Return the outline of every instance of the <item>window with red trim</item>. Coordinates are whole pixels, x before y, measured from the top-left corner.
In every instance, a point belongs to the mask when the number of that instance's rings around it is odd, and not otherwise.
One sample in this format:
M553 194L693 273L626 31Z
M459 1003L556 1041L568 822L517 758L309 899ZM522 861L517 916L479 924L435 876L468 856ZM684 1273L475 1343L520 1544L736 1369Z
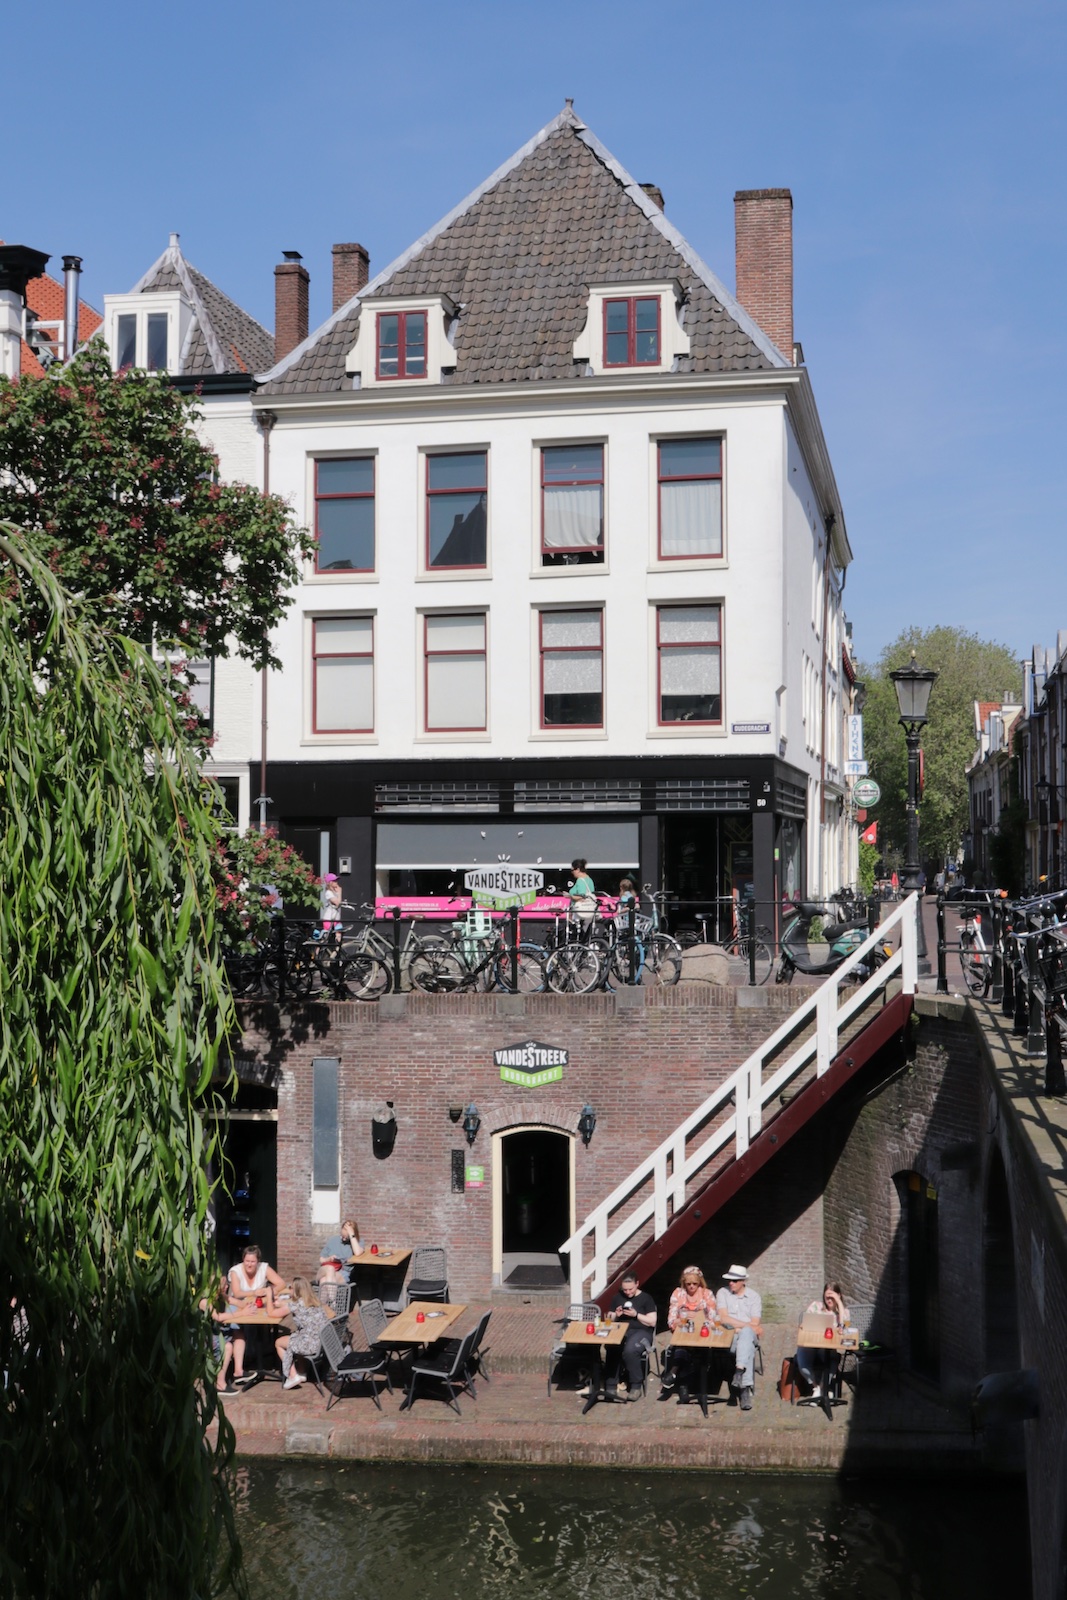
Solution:
M312 626L312 729L314 733L370 733L374 727L374 662L373 617L346 616L314 619Z
M665 560L721 556L723 552L722 521L722 440L717 438L688 438L662 441L658 444L659 558Z
M487 546L487 456L485 451L427 455L426 565L428 570L485 567Z
M604 302L604 367L656 365L660 362L660 297L632 297L609 299Z
M603 665L603 612L598 609L582 610L547 610L540 613L541 726L545 728L564 727L602 728L604 720Z
M542 448L541 455L542 496L542 566L598 564L604 561L604 449L602 444L580 444L567 446Z
M424 619L425 727L426 732L484 731L486 727L487 691L486 620L484 613L427 615Z
M377 317L377 375L380 380L425 378L427 374L427 314L423 311L379 313Z
M315 461L315 530L317 542L315 570L319 572L373 571L375 564L375 466L373 457Z
M721 608L716 605L673 605L657 607L657 627L658 723L663 726L677 723L718 724L722 721L721 673Z

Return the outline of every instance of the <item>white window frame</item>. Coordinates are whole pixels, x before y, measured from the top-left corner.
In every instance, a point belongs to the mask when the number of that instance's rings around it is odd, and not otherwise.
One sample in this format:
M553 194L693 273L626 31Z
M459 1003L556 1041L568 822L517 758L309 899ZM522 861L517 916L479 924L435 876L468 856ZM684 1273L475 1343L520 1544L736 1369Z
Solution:
M491 737L490 628L490 614L486 607L457 605L422 609L416 612L418 665L418 719L416 741L421 743L488 742ZM427 625L438 619L451 617L480 618L484 627L482 656L484 667L484 690L485 704L484 727L454 728L429 728L429 676L431 655L438 656L450 653L438 650L431 652L429 648L430 629ZM462 651L456 653L477 655L477 651Z
M404 390L440 384L443 372L455 369L457 362L456 352L450 337L459 308L448 295L366 298L361 301L359 328L355 342L346 358L345 369L359 389ZM378 373L378 316L422 311L427 317L426 375L380 377Z
M573 346L573 359L585 362L589 374L599 377L647 375L671 372L678 357L690 354L690 340L682 325L683 292L677 280L641 283L613 283L591 286L585 324ZM605 358L605 302L620 299L659 299L659 361L630 366L607 364Z
M167 365L163 370L176 375L180 370L180 356L192 317L192 310L178 290L161 292L147 291L135 294L105 296L104 333L114 369L118 358L118 317L132 315L137 319L135 367L145 369L147 362L147 318L154 313L167 315Z
M303 717L305 732L301 745L317 747L332 745L369 745L378 743L377 721L378 671L379 665L377 611L371 608L344 609L332 607L305 613L303 623L304 696ZM372 698L373 729L361 732L315 732L315 707L316 645L315 626L317 622L335 620L369 620L371 624Z

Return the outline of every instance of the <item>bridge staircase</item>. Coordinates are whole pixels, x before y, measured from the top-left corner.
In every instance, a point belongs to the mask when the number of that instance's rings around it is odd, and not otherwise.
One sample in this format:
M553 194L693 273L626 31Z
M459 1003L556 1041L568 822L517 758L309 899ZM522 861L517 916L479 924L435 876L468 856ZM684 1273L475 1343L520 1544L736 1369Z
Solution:
M587 1216L561 1249L570 1257L570 1300L575 1303L598 1299L605 1304L628 1267L644 1281L665 1263L736 1194L907 1024L917 986L917 897L913 895L900 904L867 940L741 1065ZM883 964L857 983L856 973L865 967L876 945L887 944L896 931L896 949Z

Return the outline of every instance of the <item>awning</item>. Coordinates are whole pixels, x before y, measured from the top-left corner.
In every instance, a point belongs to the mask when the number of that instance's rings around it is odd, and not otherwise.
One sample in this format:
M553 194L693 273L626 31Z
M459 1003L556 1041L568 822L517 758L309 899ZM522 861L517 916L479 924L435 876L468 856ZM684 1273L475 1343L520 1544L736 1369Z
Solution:
M561 869L577 857L585 857L590 868L638 866L638 821L577 820L573 822L492 821L475 819L453 822L412 820L380 822L376 831L376 867L385 869L430 868L449 870L497 864L503 856L515 864Z

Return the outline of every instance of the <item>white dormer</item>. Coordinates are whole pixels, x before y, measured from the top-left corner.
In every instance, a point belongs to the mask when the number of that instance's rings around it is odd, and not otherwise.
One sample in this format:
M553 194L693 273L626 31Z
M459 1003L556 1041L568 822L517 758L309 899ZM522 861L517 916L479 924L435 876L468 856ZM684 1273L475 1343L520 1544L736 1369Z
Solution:
M593 376L627 372L671 372L677 357L689 354L690 341L681 324L682 290L677 280L668 282L595 285L590 290L586 322L572 349L575 361L584 361Z
M407 386L441 383L442 372L456 367L456 353L448 335L459 308L447 295L363 299L357 340L346 358L346 373L359 377L359 388Z
M114 370L133 367L176 374L180 372L180 356L193 314L192 308L178 289L105 296L104 331Z

